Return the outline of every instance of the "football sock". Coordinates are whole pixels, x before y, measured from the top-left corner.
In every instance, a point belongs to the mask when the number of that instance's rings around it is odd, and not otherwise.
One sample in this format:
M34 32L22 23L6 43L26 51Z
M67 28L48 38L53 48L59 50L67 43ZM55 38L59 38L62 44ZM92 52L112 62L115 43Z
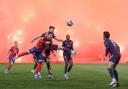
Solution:
M38 64L36 68L36 75L39 71L40 73L42 69L42 64Z
M12 65L9 64L7 68L8 72L12 67Z
M114 74L114 69L112 68L108 68L109 73L112 79L112 81L116 81L115 72Z
M68 74L71 70L73 65L69 65L68 70Z
M64 74L67 74L68 70L68 64L65 64Z
M49 74L51 75L52 74L51 69L50 63L48 61L47 63L47 69Z
M35 70L36 69L38 64L36 62L33 68Z
M118 74L117 70L114 70L115 75L117 82L119 79L118 78Z

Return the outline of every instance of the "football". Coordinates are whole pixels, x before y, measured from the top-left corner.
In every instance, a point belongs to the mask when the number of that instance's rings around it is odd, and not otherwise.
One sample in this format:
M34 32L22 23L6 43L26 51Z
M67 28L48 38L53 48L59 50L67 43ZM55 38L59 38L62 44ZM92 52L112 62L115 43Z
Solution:
M68 19L67 22L67 26L73 26L74 24L74 22L70 19Z

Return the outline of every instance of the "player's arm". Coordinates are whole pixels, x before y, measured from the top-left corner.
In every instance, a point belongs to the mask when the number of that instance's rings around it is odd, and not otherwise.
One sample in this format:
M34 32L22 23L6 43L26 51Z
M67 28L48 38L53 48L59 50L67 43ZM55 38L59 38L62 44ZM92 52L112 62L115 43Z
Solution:
M7 59L11 50L9 49L7 53Z
M55 51L53 49L53 45L51 40L51 50L50 50L54 56L56 56Z
M65 45L65 41L62 41L62 45L58 45L58 49L60 50L64 50Z
M105 46L106 48L104 60L106 60L108 54L110 50L110 48L109 43L105 43Z
M109 48L106 48L105 56L107 56L109 52Z
M19 52L19 48L17 51L17 55Z
M54 38L56 41L63 42L63 40L55 36Z
M9 55L11 51L11 50L10 48L7 52L7 60L9 57Z
M73 40L72 43L72 50L74 50L73 44Z
M11 51L11 49L9 49L7 53L7 56Z
M31 43L32 43L36 42L34 41L42 37L42 35L40 36L38 36L31 41Z
M73 41L72 42L72 48L71 53L74 55L76 55L77 50L74 50Z
M53 53L54 53L53 50L52 44L53 44L51 40L51 44L50 47L51 45L51 50L49 50Z
M76 55L77 51L78 50L74 50L73 44L73 40L72 43L71 50L72 48L71 53L71 54Z
M12 49L12 48L8 50L7 55L9 55Z
M34 43L34 41L45 36L46 33L41 34L43 35L38 36L31 41L31 43Z

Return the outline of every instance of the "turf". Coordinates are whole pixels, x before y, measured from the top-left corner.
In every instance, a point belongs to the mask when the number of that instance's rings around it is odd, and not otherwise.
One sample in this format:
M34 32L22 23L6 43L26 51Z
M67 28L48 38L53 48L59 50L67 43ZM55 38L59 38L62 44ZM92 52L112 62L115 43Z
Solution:
M42 72L43 78L39 80L34 79L33 75L30 71L32 67L33 64L16 64L12 70L11 70L9 74L5 75L3 72L3 71L6 66L5 64L1 64L0 69L0 89L128 89L128 77L127 65L122 65L118 66L119 75L120 79L120 87L116 88L108 87L108 83L110 82L110 78L106 69L106 65L77 65L79 64L74 65L73 69L70 74L70 79L68 80L64 80L63 75L63 71L64 65L59 65L61 64L56 65L52 65L52 67L54 74L55 80L49 80L48 81L46 68L45 65Z

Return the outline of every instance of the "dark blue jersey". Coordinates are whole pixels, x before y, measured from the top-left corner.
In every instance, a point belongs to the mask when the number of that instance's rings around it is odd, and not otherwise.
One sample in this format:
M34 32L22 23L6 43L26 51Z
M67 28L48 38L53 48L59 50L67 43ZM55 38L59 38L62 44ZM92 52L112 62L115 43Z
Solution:
M120 48L115 42L110 39L106 39L104 43L106 48L106 54L105 55L107 56L109 52L111 55L119 55L120 53Z
M46 46L45 50L50 52L52 43L52 39L55 39L56 35L55 37L54 33L48 32L44 33L42 35L43 40L46 42Z
M44 33L43 32L42 36L45 41L46 41L51 39L51 41L53 37L55 40L56 35L55 37L54 33L48 32Z
M62 45L64 48L64 54L70 54L72 53L68 50L65 50L67 49L65 48L73 50L73 41L71 40L67 40L63 41Z

